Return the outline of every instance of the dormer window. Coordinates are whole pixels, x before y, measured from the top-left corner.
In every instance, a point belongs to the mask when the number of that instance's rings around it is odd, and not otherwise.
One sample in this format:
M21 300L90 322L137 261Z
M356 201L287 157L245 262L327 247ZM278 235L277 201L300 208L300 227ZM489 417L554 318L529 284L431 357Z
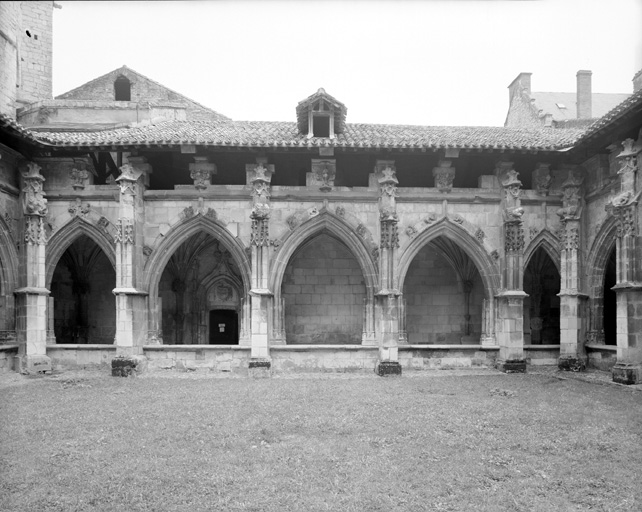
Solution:
M297 118L299 130L302 134L306 134L308 138L318 137L325 138L333 138L344 131L347 108L340 102L328 94L321 88L313 95L299 103L297 107Z
M120 75L115 81L114 83L115 101L131 101L131 84L129 79L122 75Z

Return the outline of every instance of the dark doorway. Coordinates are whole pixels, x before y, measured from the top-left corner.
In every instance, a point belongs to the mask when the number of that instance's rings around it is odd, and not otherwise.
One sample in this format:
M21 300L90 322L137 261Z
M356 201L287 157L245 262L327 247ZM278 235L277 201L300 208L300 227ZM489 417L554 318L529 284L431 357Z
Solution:
M604 341L606 345L617 345L616 332L617 325L616 314L616 303L617 299L615 291L612 290L616 283L616 250L614 247L610 255L606 268L604 282L603 301L603 315Z
M238 345L238 315L236 311L232 310L219 310L210 310L210 325L209 344L220 345Z

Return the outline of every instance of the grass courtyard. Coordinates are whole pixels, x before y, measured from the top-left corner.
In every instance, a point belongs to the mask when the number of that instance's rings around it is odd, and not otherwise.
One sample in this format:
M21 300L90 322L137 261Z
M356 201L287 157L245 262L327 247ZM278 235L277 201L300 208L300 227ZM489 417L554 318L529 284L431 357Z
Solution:
M14 376L0 379L0 510L13 511L417 511L568 511L573 510L642 511L642 392L545 375L505 375L489 371L485 374L434 372L387 379L371 376L328 377L299 375L293 378L252 379L149 376L135 379L111 378L102 372L36 378Z

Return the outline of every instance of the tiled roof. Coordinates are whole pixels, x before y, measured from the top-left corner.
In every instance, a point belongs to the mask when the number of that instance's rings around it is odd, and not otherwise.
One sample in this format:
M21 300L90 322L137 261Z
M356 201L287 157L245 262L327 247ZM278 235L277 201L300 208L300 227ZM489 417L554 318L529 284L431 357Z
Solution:
M15 120L8 116L4 114L0 113L0 128L4 131L9 132L9 133L29 142L31 142L38 145L42 145L42 142L36 138L35 134L16 122Z
M39 140L58 146L87 147L106 146L163 145L179 145L184 144L218 146L289 147L313 147L328 146L352 148L415 148L419 149L454 148L524 150L556 150L570 147L583 131L575 129L556 130L552 129L530 129L495 127L437 127L406 125L346 124L346 130L334 139L313 137L309 139L299 132L295 122L244 122L169 121L145 126L88 132L39 132L34 134Z
M547 114L551 114L555 121L571 120L577 118L577 111L576 107L577 93L561 92L533 92L529 95L535 100L535 108L542 111ZM628 98L630 94L624 93L620 94L612 93L593 93L591 97L592 101L592 118L600 118L621 102ZM562 104L564 108L557 106Z
M580 143L594 136L622 118L629 115L637 115L638 121L642 113L642 89L640 89L591 125L580 137L577 142Z

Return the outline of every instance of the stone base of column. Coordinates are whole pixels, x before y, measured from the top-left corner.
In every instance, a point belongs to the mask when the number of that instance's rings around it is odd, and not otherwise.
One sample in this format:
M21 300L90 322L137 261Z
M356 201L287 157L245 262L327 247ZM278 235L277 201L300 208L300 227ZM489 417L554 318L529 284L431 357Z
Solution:
M638 364L616 363L612 370L612 378L614 382L629 385L638 384L642 384L642 364Z
M379 361L375 368L375 373L381 377L396 376L402 376L402 367L398 361Z
M580 372L585 371L586 367L586 362L583 358L568 356L561 356L558 360L558 367L560 370L567 371Z
M133 355L134 356L118 356L111 360L111 366L112 370L111 375L115 377L124 377L135 376L145 371L147 367L148 362L146 357Z
M41 375L51 373L52 369L51 360L48 356L42 355L23 355L15 357L15 370L19 373L25 375Z
M267 378L271 377L271 358L251 358L248 365L248 376L255 378Z
M526 359L514 359L512 360L497 360L495 364L496 369L505 373L526 373Z

